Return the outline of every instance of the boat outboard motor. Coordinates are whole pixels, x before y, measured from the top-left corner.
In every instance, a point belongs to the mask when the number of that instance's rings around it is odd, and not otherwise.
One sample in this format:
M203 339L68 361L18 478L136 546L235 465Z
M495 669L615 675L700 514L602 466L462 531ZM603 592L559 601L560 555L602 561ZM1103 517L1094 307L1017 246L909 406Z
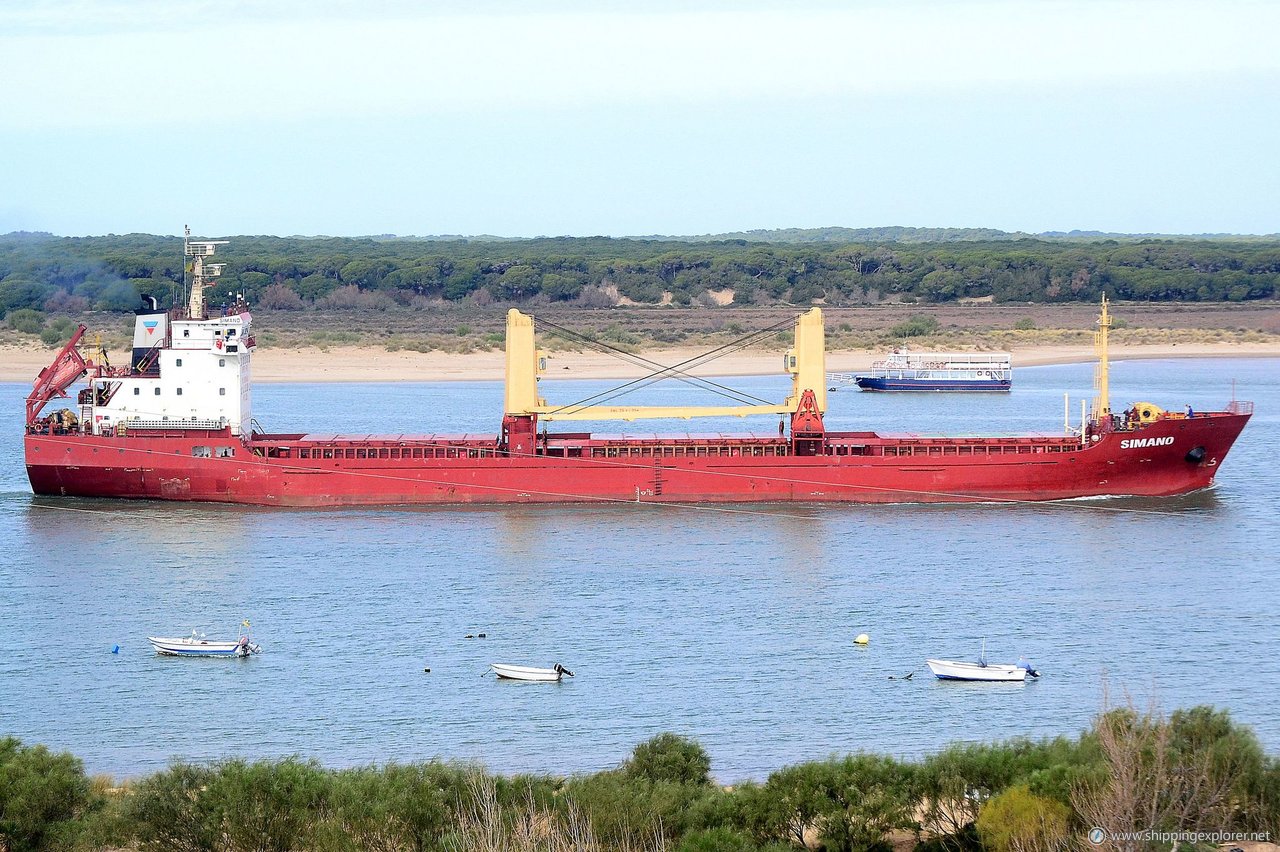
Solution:
M1029 676L1038 678L1040 675L1038 671L1031 667L1030 663L1024 658L1020 657L1017 667L1025 670Z
M573 672L564 667L561 664L557 663L554 666L554 671L560 674L565 675L572 677L574 676Z

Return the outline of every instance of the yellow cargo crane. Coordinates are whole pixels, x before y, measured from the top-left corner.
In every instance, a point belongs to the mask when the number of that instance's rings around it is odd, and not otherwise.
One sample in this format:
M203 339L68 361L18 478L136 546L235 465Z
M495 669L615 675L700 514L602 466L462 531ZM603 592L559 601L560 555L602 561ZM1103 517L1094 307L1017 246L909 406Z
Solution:
M633 420L642 419L795 414L806 407L802 404L807 392L812 394L812 406L819 415L826 410L824 323L821 309L814 308L796 318L793 348L786 353L783 368L793 376L792 394L780 405L680 406L632 406L550 405L538 395L537 379L546 370L546 355L535 348L534 318L512 308L507 314L505 413L508 417L529 417L547 420ZM675 366L655 371L655 376L684 376L684 372Z

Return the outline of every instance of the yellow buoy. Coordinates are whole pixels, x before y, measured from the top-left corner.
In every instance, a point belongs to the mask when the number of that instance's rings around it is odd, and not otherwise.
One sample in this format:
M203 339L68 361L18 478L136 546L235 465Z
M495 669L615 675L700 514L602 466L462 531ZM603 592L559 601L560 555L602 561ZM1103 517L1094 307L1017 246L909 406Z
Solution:
M853 640L855 644L862 645L869 645L869 636L864 633L860 634Z

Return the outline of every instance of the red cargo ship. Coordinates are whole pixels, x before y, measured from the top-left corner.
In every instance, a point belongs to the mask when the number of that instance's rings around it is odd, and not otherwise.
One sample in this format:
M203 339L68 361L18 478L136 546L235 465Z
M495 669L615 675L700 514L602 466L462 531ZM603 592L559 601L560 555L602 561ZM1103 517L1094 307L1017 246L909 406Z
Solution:
M793 375L793 392L782 405L739 405L705 408L550 406L538 396L537 378L546 360L535 348L533 319L514 310L508 312L505 411L499 436L353 436L263 433L251 418L250 363L255 346L248 309L241 303L212 316L206 311L203 289L222 267L204 262L223 242L187 240L185 249L195 268L187 307L161 310L154 301L137 313L131 364L116 367L86 359L78 348L83 326L36 380L26 408L25 460L31 485L37 495L204 501L298 507L407 504L624 502L950 502L1037 501L1108 495L1172 496L1208 487L1252 413L1252 404L1234 401L1221 411L1173 413L1149 403L1135 403L1122 415L1111 412L1108 399L1106 345L1110 321L1105 298L1099 325L1098 395L1077 431L1050 437L899 437L870 432L828 432L823 425L826 398L822 314L816 308L798 317L785 368ZM547 430L546 421L731 415L782 415L790 424L778 434L700 437L614 437ZM83 377L87 380L76 396L77 407L41 416L42 410ZM689 374L690 363L659 369L655 375L711 384Z

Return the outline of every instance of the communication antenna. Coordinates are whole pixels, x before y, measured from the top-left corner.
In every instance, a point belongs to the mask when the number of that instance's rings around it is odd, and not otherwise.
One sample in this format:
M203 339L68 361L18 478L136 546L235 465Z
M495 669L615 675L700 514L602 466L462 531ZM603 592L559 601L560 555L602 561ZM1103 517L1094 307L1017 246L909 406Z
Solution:
M191 290L189 304L189 314L191 319L202 320L207 318L204 291L207 281L221 275L226 263L212 263L205 265L204 258L213 256L217 246L229 244L227 240L191 240L189 226L184 226L184 257L193 257Z

